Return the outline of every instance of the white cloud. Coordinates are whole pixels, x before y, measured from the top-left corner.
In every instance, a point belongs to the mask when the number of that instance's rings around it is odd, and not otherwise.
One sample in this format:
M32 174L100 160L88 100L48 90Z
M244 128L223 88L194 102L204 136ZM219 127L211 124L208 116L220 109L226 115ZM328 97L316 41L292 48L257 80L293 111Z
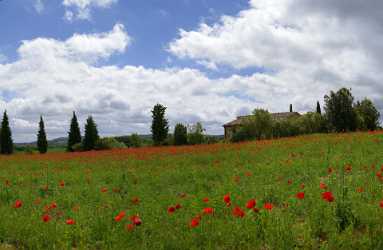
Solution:
M248 9L240 12L237 16L223 16L219 22L212 25L201 23L197 30L186 31L181 29L178 38L171 42L168 49L172 54L182 58L187 58L202 62L210 69L209 65L228 65L236 69L253 68L262 68L266 72L261 75L270 84L269 103L276 102L275 91L285 91L286 95L282 97L285 101L299 104L298 108L305 109L309 108L314 98L322 99L323 95L342 86L351 87L357 97L371 96L383 112L383 102L381 98L383 91L383 75L380 70L383 65L382 53L383 49L383 34L381 30L382 19L379 11L371 11L379 5L383 8L381 1L369 1L361 3L356 0L351 0L346 4L341 0L326 1L280 0L250 0ZM258 83L253 82L253 93L258 92Z
M118 0L63 0L62 4L67 8L67 9L64 16L68 21L73 21L74 19L85 20L90 20L91 18L91 9L94 8L107 8L114 4L118 2Z
M131 39L125 30L123 24L116 24L111 32L92 34L75 34L65 41L61 41L45 38L37 38L33 40L23 41L21 47L17 50L21 58L26 60L33 59L39 64L44 64L48 61L56 61L60 58L76 61L84 61L90 63L96 62L100 59L106 59L115 53L122 53L130 43Z
M249 82L256 81L257 76L246 78L235 76L225 79L210 79L198 70L169 68L160 70L131 66L118 67L114 66L98 66L93 62L124 50L128 43L127 35L121 25L116 25L111 32L84 35L76 34L64 41L44 38L39 38L29 41L24 41L18 50L19 59L9 64L0 64L0 92L6 91L12 94L12 98L2 99L0 94L0 110L7 109L12 120L13 133L16 141L34 140L37 124L40 114L44 115L49 137L65 136L67 131L72 110L76 110L79 114L81 121L84 121L87 115L93 114L103 135L115 135L135 132L150 133L150 110L157 102L162 103L168 107L168 116L171 123L180 122L190 123L202 120L210 133L222 133L222 124L232 118L242 110L253 108L256 102L240 98L234 92L240 87L244 90L242 95L246 95L248 90Z
M36 12L40 13L39 14L43 12L45 7L43 1L44 0L35 0L34 5L34 9L35 7Z
M8 58L4 55L2 54L0 54L0 63L5 63L3 62L7 61Z

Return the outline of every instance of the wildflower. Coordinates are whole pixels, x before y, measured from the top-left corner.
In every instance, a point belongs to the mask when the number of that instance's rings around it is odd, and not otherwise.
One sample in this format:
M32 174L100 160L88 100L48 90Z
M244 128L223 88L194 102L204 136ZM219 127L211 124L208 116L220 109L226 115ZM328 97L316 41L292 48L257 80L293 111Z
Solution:
M299 192L296 194L296 198L299 199L304 199L305 195L305 193L303 192Z
M350 172L352 171L352 166L349 164L348 163L345 167L345 171L349 173Z
M67 225L74 225L75 224L75 220L73 219L67 219L66 222Z
M329 202L333 202L334 200L333 194L332 193L328 191L329 192L326 192L322 193L322 199L327 201Z
M22 207L23 204L21 200L16 200L13 206L14 208L18 208Z
M49 207L51 209L53 209L57 208L57 203L56 202L52 202Z
M100 191L103 193L105 193L109 190L105 187L104 187L100 189L102 190Z
M130 221L135 225L138 226L142 224L142 221L138 215L134 215L130 217Z
M176 204L175 207L177 210L181 208L182 208L181 204Z
M383 208L383 199L380 203L380 207Z
M264 205L264 209L271 211L273 208L274 207L272 203L265 203Z
M135 226L135 225L131 223L126 225L126 230L129 231L133 231L133 230Z
M330 174L334 171L332 167L329 167L328 170L328 174Z
M214 213L214 209L210 207L205 208L203 209L203 213L207 215L209 214L213 214Z
M140 201L138 197L133 197L131 201L132 203L136 205L139 204Z
M49 222L51 220L51 216L48 214L44 214L42 217L43 222Z
M209 201L209 198L205 197L205 199L204 197L202 201L206 203L210 202Z
M60 188L61 187L64 187L65 185L65 183L62 179L59 183Z
M169 214L171 214L175 212L176 208L174 206L170 206L170 208L169 206L167 210Z
M327 189L327 185L325 183L321 182L320 185L320 189Z
M245 212L239 207L238 206L234 208L232 214L233 212L233 216L237 217L242 218L245 216Z
M293 182L290 178L288 181L288 185L291 185Z
M248 201L246 205L246 208L251 209L255 207L256 205L256 200L254 199L252 199Z
M190 227L193 228L197 227L200 223L200 219L198 218L193 218L190 223Z
M300 188L303 189L305 188L305 184L303 182L301 185L300 183Z
M227 204L231 203L231 199L229 194L226 194L223 199L225 200L223 201Z
M364 191L364 189L362 187L358 187L356 191L359 193L365 192Z
M121 211L114 219L117 223L118 222L122 220L125 216L126 215L125 211Z

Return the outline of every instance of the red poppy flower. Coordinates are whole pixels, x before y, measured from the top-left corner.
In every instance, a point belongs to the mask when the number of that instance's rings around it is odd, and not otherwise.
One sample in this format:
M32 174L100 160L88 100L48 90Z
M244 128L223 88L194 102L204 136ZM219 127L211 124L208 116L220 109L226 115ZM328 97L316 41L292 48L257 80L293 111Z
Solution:
M209 198L205 197L205 199L204 197L202 201L206 203L210 202L209 201Z
M131 223L126 225L126 230L129 231L133 231L135 226L135 225Z
M22 207L23 204L21 200L16 200L13 206L14 208L18 208Z
M305 193L303 192L299 192L296 194L296 198L299 199L304 199L305 195Z
M57 203L56 202L52 202L49 207L51 209L53 209L57 208Z
M100 189L102 190L100 191L103 193L105 193L109 190L105 187L104 187Z
M345 166L345 171L347 172L351 172L352 170L352 166L348 164Z
M289 179L288 181L288 185L290 185L294 182L293 181Z
M233 209L232 214L233 212L233 216L237 217L242 218L245 216L245 212L239 207L237 206Z
M48 214L44 214L42 217L43 222L49 222L51 220L51 216Z
M75 220L73 219L67 219L66 222L67 225L74 225L75 224Z
M182 208L181 204L177 204L176 203L175 208L178 209Z
M264 209L271 211L273 208L274 207L272 203L265 203L264 205Z
M118 222L120 221L125 217L126 213L125 211L121 211L114 219L117 223Z
M251 209L255 207L256 205L256 200L254 199L252 199L248 201L246 205L246 208Z
M205 208L203 209L203 213L207 215L209 214L213 214L214 213L214 209L210 207Z
M381 178L383 175L381 171L380 171L376 173L376 176L379 178Z
M328 170L328 174L331 174L333 172L333 168L331 167L329 167Z
M248 177L252 176L252 172L245 172L245 175Z
M200 223L200 219L196 218L193 218L190 223L190 227L193 228L197 227Z
M172 206L170 206L170 208L169 206L167 210L169 214L171 214L175 212L176 208Z
M383 208L383 199L380 203L380 207Z
M131 222L135 225L138 226L142 224L142 221L138 215L134 215L130 217Z
M320 185L320 189L327 189L327 185L326 184L321 182Z
M226 194L223 199L224 199L224 201L226 204L231 203L231 199L229 194Z
M329 192L326 192L322 193L322 199L327 201L329 202L333 202L334 200L333 194L332 193L328 191Z
M65 185L65 183L62 179L59 183L60 188L61 187L64 187Z
M364 189L362 187L358 187L356 191L359 193L365 192L364 191Z
M305 184L303 182L301 185L300 183L300 188L303 189L305 188Z

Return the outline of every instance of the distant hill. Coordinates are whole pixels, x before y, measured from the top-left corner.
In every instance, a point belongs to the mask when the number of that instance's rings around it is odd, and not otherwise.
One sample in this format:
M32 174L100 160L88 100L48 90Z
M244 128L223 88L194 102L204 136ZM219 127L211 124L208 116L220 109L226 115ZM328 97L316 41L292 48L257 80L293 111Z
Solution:
M66 137L61 137L50 140L48 140L48 144L50 148L55 148L66 147L68 138ZM37 142L35 141L36 142L22 143L15 143L15 147L18 148L23 148L30 147L35 148ZM150 134L143 134L138 136L145 142L150 142L152 139L152 135ZM212 138L219 140L225 139L223 135L206 135L207 137ZM115 138L120 138L127 137L129 136L115 136Z

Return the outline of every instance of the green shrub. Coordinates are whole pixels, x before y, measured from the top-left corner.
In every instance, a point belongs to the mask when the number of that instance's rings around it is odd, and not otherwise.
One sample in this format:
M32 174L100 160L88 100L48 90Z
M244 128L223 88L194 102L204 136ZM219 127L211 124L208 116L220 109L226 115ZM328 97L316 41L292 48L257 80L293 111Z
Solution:
M108 150L118 148L124 148L126 147L124 143L118 141L114 138L110 137L100 138L96 143L96 150Z
M82 143L77 143L71 146L72 152L81 152L83 151L83 147Z

